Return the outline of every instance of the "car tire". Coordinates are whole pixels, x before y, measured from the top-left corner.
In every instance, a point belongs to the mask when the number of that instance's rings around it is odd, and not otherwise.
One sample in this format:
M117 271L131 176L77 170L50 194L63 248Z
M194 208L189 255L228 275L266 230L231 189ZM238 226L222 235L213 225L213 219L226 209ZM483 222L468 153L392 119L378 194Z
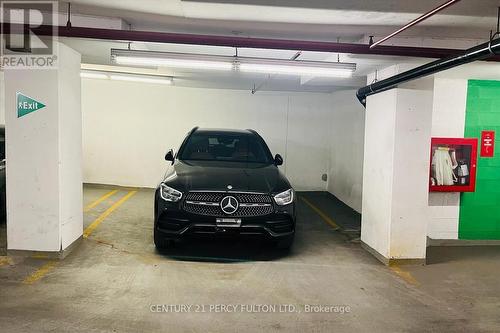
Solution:
M166 239L159 234L155 229L154 231L154 241L155 247L159 250L163 250L171 248L174 246L174 241L172 240Z
M294 242L295 235L294 234L292 235L287 237L281 240L276 243L276 248L284 250L289 250L292 246Z

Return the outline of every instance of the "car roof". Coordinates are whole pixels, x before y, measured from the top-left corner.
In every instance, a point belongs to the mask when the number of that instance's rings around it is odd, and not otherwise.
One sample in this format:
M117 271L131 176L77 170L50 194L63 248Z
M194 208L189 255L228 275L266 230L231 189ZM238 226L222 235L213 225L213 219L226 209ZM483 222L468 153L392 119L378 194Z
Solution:
M212 128L196 128L194 132L198 133L217 134L245 134L254 135L255 131L247 129L241 130L243 129L232 129Z

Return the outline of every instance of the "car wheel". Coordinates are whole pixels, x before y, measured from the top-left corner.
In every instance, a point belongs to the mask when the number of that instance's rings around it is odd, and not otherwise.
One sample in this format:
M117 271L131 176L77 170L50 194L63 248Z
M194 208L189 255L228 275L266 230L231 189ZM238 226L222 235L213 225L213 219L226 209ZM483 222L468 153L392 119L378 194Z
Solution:
M162 250L166 249L171 248L174 246L174 241L172 240L166 239L159 234L155 229L154 232L154 242L155 246L158 250Z
M288 250L290 249L294 242L295 235L294 234L292 235L287 237L282 240L281 240L276 243L276 247L279 249Z

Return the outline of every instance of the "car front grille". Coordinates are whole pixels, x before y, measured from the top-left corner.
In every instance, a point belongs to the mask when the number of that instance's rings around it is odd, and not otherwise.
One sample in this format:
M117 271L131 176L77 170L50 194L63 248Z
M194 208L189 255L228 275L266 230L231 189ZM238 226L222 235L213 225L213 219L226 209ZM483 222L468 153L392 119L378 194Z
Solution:
M186 195L183 207L185 211L193 214L220 217L226 216L235 217L250 217L267 215L273 212L272 198L269 195L257 193L244 193L222 192L190 192ZM239 204L238 209L232 214L227 214L223 212L220 206L221 200L227 196L231 196L235 197Z

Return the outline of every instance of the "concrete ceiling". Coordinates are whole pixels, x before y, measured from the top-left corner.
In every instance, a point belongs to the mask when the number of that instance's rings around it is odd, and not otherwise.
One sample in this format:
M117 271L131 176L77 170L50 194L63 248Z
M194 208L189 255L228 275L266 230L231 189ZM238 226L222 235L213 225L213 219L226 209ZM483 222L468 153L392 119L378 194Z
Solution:
M275 0L271 1L259 0L140 0L108 0L104 2L100 0L71 0L74 11L86 14L117 17L125 19L135 29L166 31L178 31L198 33L231 34L235 33L247 36L260 36L290 38L306 38L320 40L334 40L337 36L354 40L366 34L384 35L444 2L444 0L401 1L397 0L307 0ZM423 36L486 38L490 29L495 28L497 8L500 4L499 0L463 0L407 32L406 35ZM66 5L61 1L62 9Z
M120 21L122 25L133 30L141 30L293 39L356 42L367 42L367 35L375 35L377 39L393 31L423 13L441 4L444 0L401 1L397 0L311 0L307 1L291 0L143 0L72 0L72 12L77 16L90 19L90 26L94 26L97 18L115 22ZM411 62L415 59L396 57L366 56L341 54L341 61L357 63L358 69L352 79L336 79L233 73L163 69L155 69L152 74L173 75L176 86L245 89L300 91L329 92L341 89L357 88L365 83L367 74L399 62ZM496 23L496 11L500 0L464 0L385 44L458 48L465 48L485 40ZM61 40L82 54L82 61L91 67L110 66L110 48L127 48L127 43L119 42L62 38ZM132 43L131 48L141 50L225 55L234 55L235 49L228 47L143 43ZM239 56L290 59L298 50L277 50L239 49ZM337 61L337 54L314 52L303 52L299 60ZM125 69L131 71L150 73L151 69ZM65 2L60 2L60 13L66 9ZM111 70L126 70L115 67Z

